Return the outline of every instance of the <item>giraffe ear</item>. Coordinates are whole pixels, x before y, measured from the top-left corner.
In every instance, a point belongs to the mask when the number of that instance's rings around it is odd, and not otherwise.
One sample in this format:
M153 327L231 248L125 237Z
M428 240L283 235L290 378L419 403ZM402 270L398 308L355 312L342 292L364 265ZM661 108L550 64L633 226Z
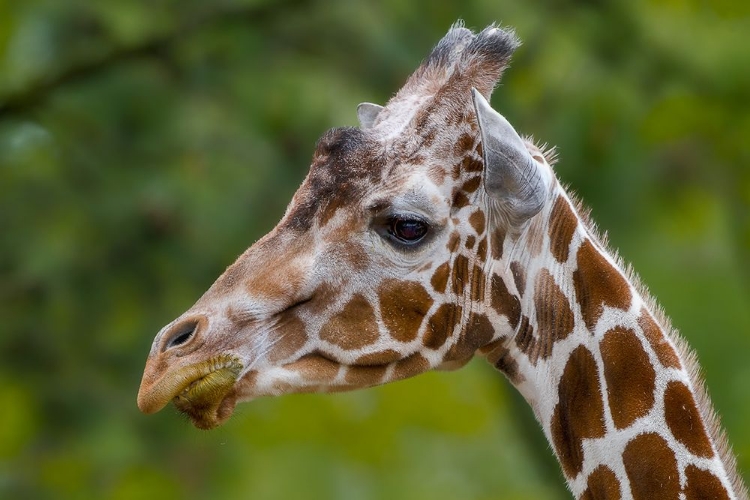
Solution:
M360 124L360 128L364 130L372 127L378 115L383 108L383 106L371 103L365 102L358 105L357 109L357 113Z
M517 132L505 118L494 110L479 91L472 89L474 105L480 129L485 167L485 177L484 184L486 192L494 200L509 219L511 223L518 224L522 223L540 211L547 197L551 183L551 174L534 160Z

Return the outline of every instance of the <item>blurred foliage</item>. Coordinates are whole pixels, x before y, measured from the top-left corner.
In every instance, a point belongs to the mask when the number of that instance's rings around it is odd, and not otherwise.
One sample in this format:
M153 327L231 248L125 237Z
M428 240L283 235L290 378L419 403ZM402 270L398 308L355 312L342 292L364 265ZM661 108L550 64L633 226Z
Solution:
M208 434L194 429L172 409L148 418L138 413L134 402L143 364L155 331L186 309L239 253L274 225L306 171L316 139L330 126L354 125L356 103L387 100L456 18L478 29L495 20L515 27L524 41L492 102L521 130L560 147L558 174L581 195L614 244L639 272L697 352L745 478L750 479L750 191L750 43L750 3L739 0L616 0L600 2L482 0L443 2L414 1L110 0L0 0L0 409L0 497L5 498L521 498L567 498L561 475L528 409L508 384L481 361L455 373L433 373L386 387L352 394L290 396L245 404L227 425Z

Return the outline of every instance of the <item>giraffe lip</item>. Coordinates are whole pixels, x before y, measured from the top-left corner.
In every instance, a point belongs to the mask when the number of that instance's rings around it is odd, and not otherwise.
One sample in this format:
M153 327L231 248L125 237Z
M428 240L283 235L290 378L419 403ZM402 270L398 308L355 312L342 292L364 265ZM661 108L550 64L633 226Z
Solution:
M178 395L173 398L173 401L178 398L189 398L191 391L194 392L193 389L200 384L205 381L207 376L201 376L201 377L189 383Z
M204 412L216 408L232 389L242 368L242 364L238 358L228 355L220 355L199 363L192 364L167 371L159 376L151 373L147 363L147 370L138 395L138 406L143 413L150 414L158 411L173 400L180 410L190 413L194 407Z
M243 365L236 358L222 357L209 360L209 366L204 374L199 372L198 377L189 381L180 392L173 397L172 402L179 411L187 415L195 426L201 429L210 429L218 426L230 417L236 404L236 397L232 397L235 384Z

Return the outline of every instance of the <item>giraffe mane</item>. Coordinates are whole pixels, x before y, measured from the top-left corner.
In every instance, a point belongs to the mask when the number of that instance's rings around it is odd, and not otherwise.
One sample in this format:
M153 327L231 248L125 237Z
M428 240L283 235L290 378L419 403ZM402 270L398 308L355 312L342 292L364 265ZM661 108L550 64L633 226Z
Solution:
M559 153L556 146L545 142L538 142L530 135L523 135L522 138L527 147L532 153L537 152L542 155L547 163L552 167L556 165L559 159Z
M688 373L696 398L697 407L711 437L716 445L718 455L727 468L727 474L732 487L740 499L747 499L748 495L737 469L737 461L721 423L719 414L713 407L701 371L697 355L677 329L672 324L670 319L658 302L652 295L631 264L625 261L616 249L610 245L607 233L600 231L591 216L591 210L583 203L578 195L567 185L562 185L565 191L584 225L589 232L592 239L611 256L617 266L624 271L625 275L641 297L645 306L653 316L655 321L665 334L673 343Z

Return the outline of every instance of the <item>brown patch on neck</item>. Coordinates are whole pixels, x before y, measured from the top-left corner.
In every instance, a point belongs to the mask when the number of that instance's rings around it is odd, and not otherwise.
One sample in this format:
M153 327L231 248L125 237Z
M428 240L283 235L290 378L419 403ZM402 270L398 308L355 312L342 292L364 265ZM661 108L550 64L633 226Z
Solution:
M549 221L549 226L550 248L553 255L558 262L563 263L567 261L569 254L569 249L573 236L578 225L578 220L568 202L563 196L559 196L554 204Z
M505 345L505 339L499 339L487 345L480 349L480 353L486 356L488 361L504 374L512 384L517 385L524 381L524 377L520 373L518 363L513 357L509 350Z
M665 440L657 434L653 433L639 434L627 444L623 453L623 460L631 491L634 500L672 499L677 500L679 496L679 475L675 456Z
M628 283L616 268L606 260L604 256L596 249L590 240L585 240L581 245L577 254L578 269L573 273L573 279L576 295L584 321L589 331L593 333L596 324L606 305L624 310L629 308L632 298Z
M454 164L451 170L451 175L453 180L458 180L461 176L463 168L463 162L459 162L459 163Z
M587 479L587 488L581 496L579 500L621 500L620 483L613 471L604 465L600 465L590 473Z
M718 478L710 472L699 468L693 465L688 465L685 470L687 481L686 486L684 491L686 500L704 500L708 499L715 500L729 500L730 496Z
M672 368L681 369L681 363L679 358L673 347L669 343L665 335L662 330L648 311L642 307L640 316L638 319L638 323L650 345L662 365L667 368Z
M605 433L604 413L599 380L596 363L591 353L583 346L579 346L570 354L558 387L558 402L554 410L550 425L553 444L565 475L570 479L574 478L581 472L584 458L583 440L603 437Z
M451 278L451 289L454 294L458 296L462 296L466 285L470 283L469 266L469 261L467 257L463 255L457 255L453 263Z
M494 260L498 260L502 259L504 246L504 242L506 235L506 230L500 227L495 227L491 232L490 241L491 255Z
M466 193L470 194L475 192L481 184L481 180L482 180L480 176L476 176L471 178L464 182L461 189Z
M523 297L525 291L526 285L526 275L525 271L519 261L514 261L510 264L510 268L514 281L515 285L520 297Z
M693 396L688 387L681 382L671 381L667 386L664 395L664 410L666 423L675 438L687 448L693 454L700 457L710 458L714 456L714 452L712 446Z
M486 286L486 276L482 267L474 263L471 268L470 285L471 286L469 299L474 302L482 303L483 304L485 300Z
M479 242L478 246L477 247L477 258L480 262L484 262L486 261L487 251L487 238L482 238Z
M527 232L528 236L526 244L526 250L532 258L538 257L542 252L544 244L545 226L546 221L540 216L536 216L531 219Z
M633 330L620 327L616 327L607 331L599 345L604 366L604 376L607 383L607 389L608 401L615 426L620 430L633 424L635 420L646 415L653 408L656 374L641 343Z
M404 342L410 342L416 338L423 319L432 305L433 300L421 284L409 281L405 282L391 279L386 281L378 288L378 294L382 319L391 336L395 339Z
M535 365L539 358L545 359L550 357L555 343L564 339L573 331L574 323L574 317L567 298L555 281L553 277L546 269L542 269L537 278L535 286L534 301L538 328L537 337L530 336L523 350L529 357L530 361Z
M498 314L506 316L512 328L516 329L519 323L521 314L521 309L520 302L518 297L510 293L502 278L498 274L493 274L490 281L491 297L491 306Z
M494 336L495 331L493 326L489 319L485 314L477 313L472 313L469 319L465 331L453 346L449 350L444 359L446 361L456 361L467 360L474 356L475 352L480 348L490 342Z
M534 334L534 330L533 325L530 324L529 319L526 315L521 315L520 323L517 329L515 337L515 342L519 349L528 356L532 364L536 364L539 355L534 351L537 344Z

